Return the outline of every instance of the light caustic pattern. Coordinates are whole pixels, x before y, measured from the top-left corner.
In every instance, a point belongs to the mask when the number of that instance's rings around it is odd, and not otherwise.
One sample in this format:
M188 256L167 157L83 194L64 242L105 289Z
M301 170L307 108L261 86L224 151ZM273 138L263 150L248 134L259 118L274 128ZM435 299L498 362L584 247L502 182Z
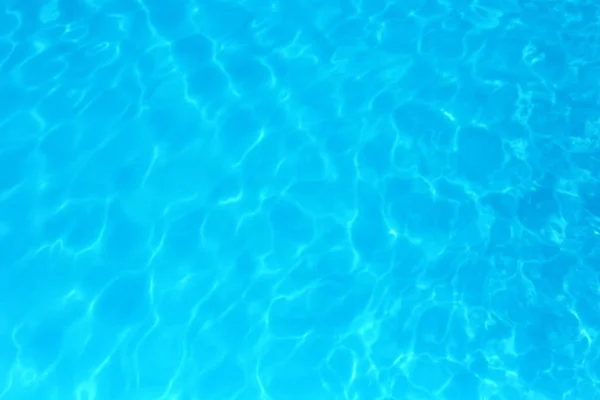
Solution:
M593 1L473 1L125 0L0 1L0 399L153 400L233 399L292 400L308 399L457 400L600 400L600 243L599 5Z

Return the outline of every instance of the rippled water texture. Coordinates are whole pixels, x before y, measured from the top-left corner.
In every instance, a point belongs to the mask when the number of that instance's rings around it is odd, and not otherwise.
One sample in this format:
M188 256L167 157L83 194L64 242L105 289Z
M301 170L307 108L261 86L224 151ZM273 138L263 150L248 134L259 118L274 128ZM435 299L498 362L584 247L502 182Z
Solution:
M0 400L600 400L600 5L597 1L485 0L329 0L1 0L0 5Z

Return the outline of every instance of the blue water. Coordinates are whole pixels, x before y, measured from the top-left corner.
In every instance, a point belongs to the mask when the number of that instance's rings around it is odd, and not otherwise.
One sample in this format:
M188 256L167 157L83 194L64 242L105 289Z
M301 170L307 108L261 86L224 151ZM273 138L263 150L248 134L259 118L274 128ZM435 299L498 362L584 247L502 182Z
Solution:
M0 5L0 400L600 400L600 4L596 1L464 0L1 0Z

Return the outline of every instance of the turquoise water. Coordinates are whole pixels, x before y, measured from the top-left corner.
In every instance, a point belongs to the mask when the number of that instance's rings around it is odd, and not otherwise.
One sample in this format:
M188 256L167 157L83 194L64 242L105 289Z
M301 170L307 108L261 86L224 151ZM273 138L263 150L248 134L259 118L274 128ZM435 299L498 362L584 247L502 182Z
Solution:
M600 400L600 4L594 1L290 0L1 0L0 5L0 400L481 400Z

